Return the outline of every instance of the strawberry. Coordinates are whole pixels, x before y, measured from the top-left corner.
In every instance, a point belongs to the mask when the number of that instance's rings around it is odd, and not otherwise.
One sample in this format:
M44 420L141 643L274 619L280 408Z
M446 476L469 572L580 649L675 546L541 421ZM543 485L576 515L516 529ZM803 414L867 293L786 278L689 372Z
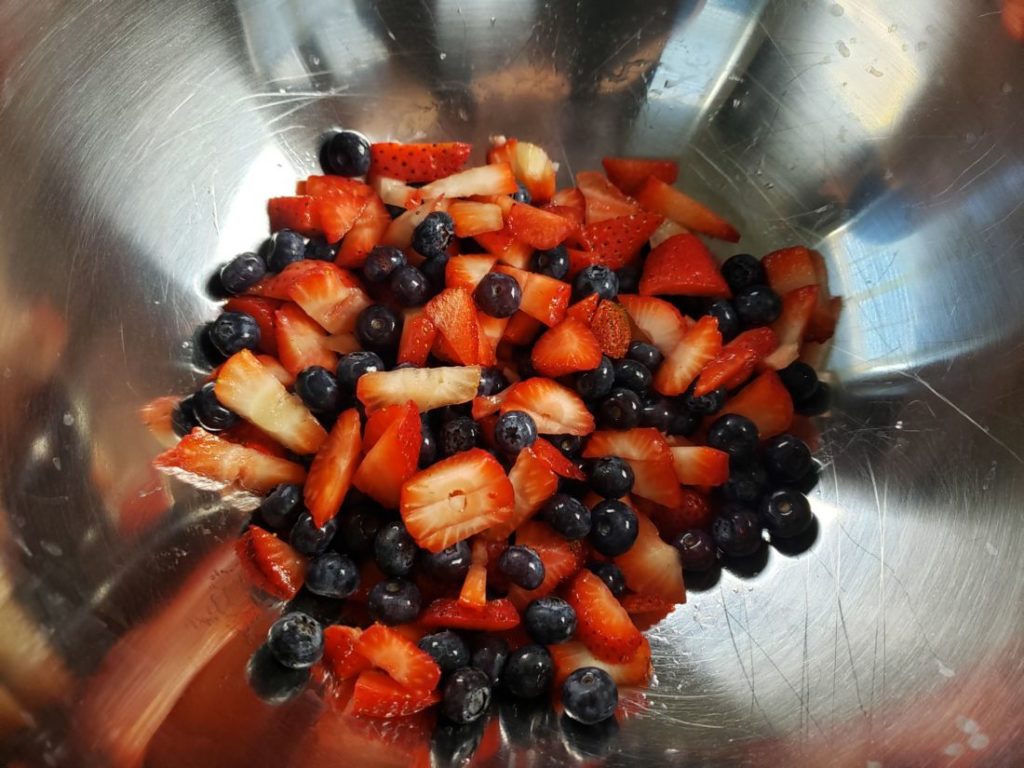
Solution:
M281 301L253 296L233 296L224 304L224 312L240 312L248 314L255 319L260 329L260 338L259 351L269 355L277 355L277 350L274 313L280 307Z
M545 577L540 586L533 590L528 591L513 585L509 591L509 598L519 609L524 609L533 599L549 594L564 581L578 572L583 566L586 560L586 548L581 541L568 541L555 532L548 524L532 519L522 524L516 532L516 544L530 547L538 554L545 566Z
M574 207L554 205L549 203L540 207L541 210L561 217L566 223L568 227L568 232L563 242L572 245L578 244L579 240L579 235L582 230L584 223L584 212L582 208L578 209Z
M276 342L280 362L287 372L296 377L304 369L313 366L320 366L333 371L338 362L338 355L327 347L327 334L295 304L285 303L275 313L275 324Z
M594 430L594 419L582 400L575 392L549 379L536 377L524 380L509 387L501 408L502 414L515 409L525 411L533 417L540 434L561 434L586 435Z
M368 182L383 204L410 210L419 206L423 203L423 196L420 189L412 187L401 180L385 176L374 176L369 177Z
M674 602L649 595L628 594L621 597L621 602L636 627L642 632L648 630L662 621L677 607Z
M598 172L579 172L576 176L577 186L585 200L585 223L589 225L610 219L636 214L641 212L636 202L627 197L604 176Z
M536 342L531 353L531 362L537 373L554 378L581 371L593 370L600 364L602 351L598 341L591 329L581 321L571 318L567 318L559 324L544 332Z
M435 600L425 609L420 618L420 623L427 628L447 628L494 632L511 629L519 625L520 617L516 607L507 599L490 600L484 607L475 607L451 598L440 598Z
M822 293L819 293L819 305L815 310L805 332L805 336L808 341L820 343L827 342L834 334L843 305L843 300L839 297L829 298L823 307L820 302Z
M761 261L766 273L769 286L779 295L782 296L800 288L818 284L818 272L815 266L814 252L803 246L794 246L770 252Z
M585 475L580 468L553 445L545 439L538 437L529 449L534 455L546 464L557 476L577 480L585 480Z
M664 219L661 224L652 234L649 240L649 244L651 249L657 248L661 243L676 235L685 234L690 231L669 219Z
M220 436L229 442L258 450L270 456L276 456L282 458L288 458L288 451L270 436L251 423L242 420L221 433Z
M290 293L293 286L314 276L338 272L339 268L334 265L324 261L304 259L288 265L279 273L266 276L248 290L248 295L284 301L292 300Z
M366 192L367 185L355 179L334 175L310 175L303 181L299 182L297 186L300 193L319 198L327 196L355 192Z
M470 144L460 142L440 143L411 143L407 144L388 142L372 144L370 149L371 155L371 174L389 177L407 182L431 182L458 172L464 165L472 149Z
M441 210L447 210L447 200L439 199L427 199L423 204L416 208L407 211L391 221L380 242L385 245L391 245L403 249L410 248L414 230L430 213Z
M515 346L525 346L531 344L541 331L545 328L544 324L519 310L506 323L501 340Z
M503 218L507 217L516 201L509 195L476 195L468 199L473 202L486 203L496 205L501 209Z
M583 453L584 457L618 456L628 462L635 475L633 492L637 495L660 504L672 506L681 502L681 495L678 482L674 475L668 443L656 428L638 428L624 431L598 431L592 435Z
M421 423L415 403L409 401L404 407L403 415L389 426L363 458L352 479L352 484L385 507L391 509L398 508L402 483L415 473L418 462L421 439Z
M432 690L415 690L407 688L383 673L376 670L366 670L361 673L356 681L352 696L345 708L345 713L357 717L383 718L387 719L404 717L426 709L439 702L441 698L440 694Z
M514 512L514 490L500 463L490 454L481 449L472 449L449 457L405 480L400 491L400 512L407 529L419 546L437 552L470 536L507 521ZM415 445L417 453L420 445L418 439Z
M777 371L787 367L794 362L803 358L803 353L812 342L805 342L802 349L800 344L794 343L781 346L769 355L759 361L758 366L759 370L773 369ZM818 365L812 365L812 367L819 367L823 360L818 361Z
M672 396L681 394L686 390L706 364L715 358L721 350L722 342L716 319L711 316L703 316L691 329L686 332L678 344L667 356L655 374L653 384L655 389L662 394Z
M619 269L635 261L641 249L662 223L662 217L656 214L638 212L625 216L612 218L589 224L582 229L580 238L587 249L599 254L599 262L613 269Z
M632 337L632 332L629 314L618 302L602 300L592 318L590 327L596 338L602 353L610 358L617 359L625 357Z
M649 595L677 603L685 602L685 591L681 563L678 551L660 538L656 527L645 515L638 513L638 537L633 547L624 554L614 558L614 562L622 571L629 589L640 594Z
M409 403L397 405L390 405L375 411L369 415L365 422L363 433L361 449L363 454L368 453L384 434L390 426L404 418L408 411ZM413 402L411 407L416 408Z
M716 449L704 446L678 446L670 448L675 474L680 484L694 486L717 486L725 483L729 474L729 458L727 453Z
M463 367L410 368L368 373L359 378L356 394L369 413L388 405L403 404L412 399L420 411L427 411L447 405L454 405L472 401L478 389L480 378L479 366Z
M503 337L509 322L509 318L496 318L478 311L479 343L479 350L480 364L484 366L493 366L497 364L496 355L497 348Z
M455 234L459 237L472 237L479 234L503 230L505 223L502 208L498 204L468 201L455 201L450 204L448 211L454 222Z
M501 163L474 167L445 177L429 183L421 189L424 199L439 197L451 198L468 197L475 195L492 195L513 194L518 188L511 168L508 164Z
M644 209L659 214L674 221L689 230L730 242L737 242L740 238L739 233L724 219L697 201L657 178L649 177L637 194L637 200Z
M793 403L791 397L774 370L769 370L761 374L728 401L722 409L720 414L733 413L745 416L756 424L762 439L770 438L787 430L793 418Z
M473 419L480 421L490 416L499 412L502 404L507 397L508 389L507 389L495 395L491 396L478 396L473 399L471 410L471 415Z
M554 663L555 670L554 685L558 688L570 674L578 669L586 667L596 667L608 673L619 688L648 685L652 674L651 659L651 650L647 639L641 636L641 643L630 659L622 663L609 663L598 658L581 642L571 641L549 646L548 649Z
M271 232L275 232L282 229L292 229L307 237L321 236L321 232L318 211L313 197L305 195L296 196L271 198L268 202L268 211Z
M450 288L463 288L472 292L483 278L495 265L497 257L490 255L462 255L450 258L446 264L445 279L446 286Z
M576 218L582 223L585 219L586 201L581 191L575 187L569 188L557 191L551 198L551 204L561 208L569 208L574 210Z
M596 293L592 293L585 298L568 307L565 317L578 319L589 326L593 318L601 299L600 295Z
M278 380L247 350L243 350L230 358L222 367L215 384L215 395L222 404L276 439L283 445L298 454L311 454L316 452L327 438L327 433L296 395L290 394Z
M417 366L424 366L437 337L437 329L423 311L415 309L406 310L398 350L397 363L411 363Z
M380 242L392 221L384 202L376 195L370 195L363 210L341 243L335 263L340 266L355 269L361 267L370 251Z
M817 306L819 289L817 285L810 285L790 291L782 296L782 309L779 318L772 324L772 328L777 335L780 345L798 345L804 338Z
M297 276L287 288L288 297L328 332L334 334L353 331L359 313L372 303L358 280L351 272L329 263L319 262L325 264L323 268Z
M504 540L523 523L534 515L540 508L558 489L558 478L546 462L541 459L530 449L520 451L512 468L509 473L509 479L515 494L513 513L505 523L495 526L483 534L490 540Z
M500 262L521 269L528 268L534 249L527 244L515 238L507 227L498 232L482 233L474 238L478 244L488 252L496 256Z
M477 608L482 608L486 606L487 581L489 556L488 551L488 544L483 540L478 538L473 541L472 546L471 564L459 595L459 602Z
M324 653L323 658L324 664L333 677L337 680L344 680L355 676L368 669L373 668L371 662L357 652L357 645L363 631L355 627L335 624L325 627L323 631L324 643Z
M611 157L602 158L602 164L608 177L614 185L627 195L636 194L644 184L648 177L654 177L668 184L673 184L678 176L678 164L672 160Z
M375 623L363 631L356 645L356 651L376 667L385 671L394 680L409 690L428 691L436 688L440 680L441 670L430 654L422 650L413 642L389 627Z
M566 595L569 603L575 611L577 619L577 636L599 659L620 663L631 659L642 642L642 635L633 624L628 614L600 577L585 568L579 572L569 586Z
M602 263L602 257L599 253L588 250L581 250L574 248L566 248L569 259L569 268L567 278L572 281L581 271L590 266Z
M537 249L549 249L561 244L573 229L571 221L556 213L542 210L531 205L516 202L513 206L508 218L508 227L511 234L519 240Z
M259 526L251 525L235 543L235 550L245 572L252 583L263 591L283 600L290 600L297 593L305 578L307 560L287 543Z
M762 327L748 330L740 333L725 348L748 348L754 351L760 359L772 353L779 345L779 340L772 328Z
M640 295L679 295L727 298L731 296L730 290L709 250L694 234L680 234L666 240L650 253L645 263L639 286Z
M353 475L359 462L361 446L359 412L353 408L345 411L339 416L328 437L316 455L310 467L304 490L304 502L317 526L322 526L337 514L352 482Z
M675 306L664 300L653 297L630 295L619 295L618 301L626 310L634 324L642 332L644 340L649 340L666 356L670 355L676 348L688 329L688 322Z
M533 201L539 204L550 200L555 191L556 175L553 164L544 149L537 145L529 142L515 140L511 149L511 164L516 177L528 190Z
M318 218L320 228L327 243L336 243L350 231L366 206L368 200L373 193L369 187L357 181L336 177L330 177L335 185L328 189L314 191L310 189L310 181L307 179L307 191L314 196L314 217Z
M664 540L670 541L677 537L688 528L709 528L712 518L712 514L706 497L691 488L681 488L681 503L672 507L651 504L644 502L643 509L655 524Z
M679 483L676 477L670 456L667 454L657 459L651 460L634 460L628 461L634 474L633 494L670 507L680 503L682 498Z
M145 425L150 433L165 449L177 444L178 438L173 429L172 417L174 411L181 399L176 396L162 396L149 401L140 408L138 413L140 421Z
M537 273L530 273L524 287L520 310L528 315L550 327L557 324L564 318L571 295L571 285L551 277Z
M700 397L720 387L731 389L738 387L746 381L754 371L759 359L756 351L748 347L733 347L729 344L712 360L702 369L694 388L693 396Z
M424 308L425 315L435 326L441 339L445 341L454 357L453 362L464 366L476 364L479 354L479 331L476 307L471 293L466 288L446 288L430 300Z

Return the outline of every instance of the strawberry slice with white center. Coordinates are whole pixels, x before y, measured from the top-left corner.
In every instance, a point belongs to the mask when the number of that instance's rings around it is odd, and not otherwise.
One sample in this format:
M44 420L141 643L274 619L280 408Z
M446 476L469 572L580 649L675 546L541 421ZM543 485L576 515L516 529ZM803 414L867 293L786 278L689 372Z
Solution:
M375 666L387 672L390 677L407 688L414 690L434 690L440 681L441 670L430 654L420 649L417 645L395 630L380 624L374 624L363 631L356 645L356 651Z
M819 284L819 272L815 263L814 252L803 246L794 246L774 251L766 255L761 262L766 274L769 286L781 296L800 288Z
M642 636L631 620L628 614L600 577L585 568L577 574L567 590L567 600L574 610L577 618L577 636L597 657L608 662L621 663L630 660L642 643Z
M654 297L625 294L618 297L619 302L626 310L634 324L646 340L655 345L664 356L670 355L677 347L690 326L690 322L680 312L676 307L667 301Z
M637 201L646 210L663 215L689 230L730 242L737 242L741 236L730 223L707 207L661 180L650 176L637 194Z
M778 338L780 345L798 345L803 341L810 323L818 305L819 288L815 284L796 289L787 293L782 296L782 308L779 318L771 325Z
M497 257L490 255L462 255L452 257L447 261L445 279L447 287L462 288L472 292L483 278L490 272L497 262Z
M367 200L366 206L340 245L336 261L337 266L355 269L361 267L369 253L378 244L391 223L392 219L382 200L376 195L371 195Z
M661 539L654 524L643 513L637 513L638 525L638 537L632 548L614 559L614 563L622 570L627 586L634 592L655 597L675 603L684 603L686 599L681 560L678 551Z
M673 184L678 176L678 165L675 161L660 159L605 157L602 161L602 165L612 183L627 195L635 194L643 185L649 177L654 177L668 184Z
M491 528L483 534L489 540L504 540L524 522L532 517L540 508L558 490L558 477L546 462L536 456L530 448L520 451L512 468L509 473L509 478L515 493L514 511L506 523Z
M676 347L668 354L655 374L653 382L654 389L664 395L673 396L683 394L704 367L720 353L722 346L722 338L715 318L708 315L701 318L691 329L686 332Z
M372 664L355 650L363 630L358 628L344 625L331 625L323 629L324 643L324 650L323 661L327 669L336 680L343 680L353 677L366 670L371 668Z
M573 229L572 222L559 214L542 210L531 205L516 202L513 206L508 217L508 230L518 239L538 249L549 249L561 244Z
M550 379L536 377L519 382L509 387L500 409L503 414L513 410L525 411L532 416L540 434L568 434L582 436L593 432L595 425L594 418L578 394Z
M502 208L498 204L463 200L451 202L448 212L452 216L456 237L473 237L480 234L499 231L504 228L505 222Z
M454 455L414 475L401 485L400 512L407 529L420 547L436 552L489 528L506 523L514 512L514 490L500 463L489 453L481 449L473 449Z
M301 371L313 366L320 366L333 371L338 363L338 354L329 347L329 338L319 325L294 304L285 303L275 313L275 326L276 345L281 366L292 376L297 376Z
M244 571L254 585L269 594L284 600L290 600L296 594L303 583L307 567L307 559L295 550L287 543L259 526L251 525L235 543L235 550Z
M424 199L440 197L453 198L463 198L478 195L493 195L512 194L518 189L514 175L510 166L504 163L498 163L471 168L434 181L421 188Z
M410 248L414 230L432 211L447 210L448 200L438 198L427 200L417 208L407 211L391 221L379 244L395 246L401 249Z
M764 372L727 401L721 410L721 414L733 413L745 416L757 426L761 439L765 439L786 431L792 422L794 410L792 398L774 370Z
M548 650L554 663L555 671L554 686L561 686L564 681L572 672L585 667L594 667L604 670L620 688L635 686L644 686L648 684L652 675L651 650L647 638L642 638L640 645L629 660L621 663L613 663L602 660L594 654L581 642L571 641L549 646Z
M446 343L446 349L453 357L452 361L464 366L477 364L479 354L479 330L476 307L470 292L464 288L446 288L434 297L426 304L424 311L437 330L440 338Z
M545 150L541 147L530 142L522 141L516 141L511 149L512 165L516 178L528 189L532 200L539 204L548 201L555 192L556 174L553 164Z
M367 452L355 473L352 484L388 509L398 508L402 483L416 472L421 440L421 423L415 403L410 402L402 406L403 412L384 432Z
M581 321L571 318L567 318L560 323L547 331L535 342L531 355L531 362L535 370L542 375L555 378L577 372L593 370L601 363L602 350L597 338L588 326Z
M337 514L351 485L353 476L359 463L361 446L360 429L360 416L354 408L347 410L340 415L326 440L317 453L310 467L304 490L304 502L317 526L322 526Z
M624 194L603 175L598 172L587 171L576 174L577 187L585 198L585 223L589 225L614 218L633 215L641 212L639 205Z
M664 219L657 229L653 232L649 240L649 245L652 250L656 248L670 238L680 234L687 234L688 230L670 219Z
M354 330L357 317L361 311L370 305L371 301L363 289L358 278L350 272L325 262L327 268L308 273L293 281L287 291L289 297L329 333L336 334Z
M643 295L678 295L723 298L731 298L731 292L708 248L694 235L686 233L668 238L650 253L645 263L639 285L639 292Z
M436 691L411 689L399 683L386 674L372 669L361 673L356 681L352 696L345 708L345 713L357 717L389 719L404 717L426 709L438 703L442 697Z
M369 183L383 204L403 208L409 210L417 207L423 203L423 196L420 189L412 187L401 180L385 176L375 176L370 177Z
M413 143L379 142L371 145L371 174L375 176L381 175L409 182L430 182L450 175L459 171L467 160L472 149L472 144L460 142L436 143Z
M427 411L447 405L455 405L472 401L479 386L481 372L478 366L459 367L409 368L368 373L360 377L357 386L357 396L369 412L391 405L400 405L412 400L420 411Z
M675 446L670 449L675 473L678 483L694 486L717 486L726 483L729 473L729 458L727 453L710 447L702 446Z

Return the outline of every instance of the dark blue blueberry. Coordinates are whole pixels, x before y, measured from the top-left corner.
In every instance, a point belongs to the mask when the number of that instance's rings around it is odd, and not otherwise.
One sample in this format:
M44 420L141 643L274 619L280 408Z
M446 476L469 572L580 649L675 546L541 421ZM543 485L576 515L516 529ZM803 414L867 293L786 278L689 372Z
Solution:
M287 229L282 229L276 233L268 245L266 258L267 266L270 272L280 272L289 265L305 258L305 239L297 232Z
M731 302L723 299L714 302L707 308L707 314L716 318L723 342L727 342L733 339L741 330L741 326L740 319L736 310Z
M460 416L443 424L440 433L440 446L442 455L451 456L457 453L468 450L477 446L481 435L480 427L472 418Z
M414 266L406 265L395 270L390 277L389 286L395 298L403 307L414 307L423 305L431 294L430 287L427 278L421 270Z
M312 366L301 371L296 379L295 391L311 411L322 414L332 414L338 411L341 404L341 393L338 381L334 374L320 366Z
M584 538L589 534L591 527L591 514L589 509L578 499L564 493L557 493L547 500L541 510L541 515L551 526L555 531L568 540L576 540Z
M404 576L411 572L415 564L418 548L415 542L402 523L397 520L386 524L380 528L375 538L374 547L374 558L383 573L390 576Z
M669 433L676 417L675 409L672 403L665 398L653 397L644 400L639 419L639 426L644 427L653 427L664 433Z
M614 385L615 371L613 362L606 356L602 356L601 362L594 370L581 373L576 377L575 388L578 394L584 399L590 401L599 400L609 395Z
M258 511L260 519L267 527L278 530L288 528L292 523L302 505L303 493L303 485L295 484L281 484L276 487L262 500Z
M322 239L318 238L312 238L306 243L304 254L306 260L312 260L330 262L334 262L337 256L337 252L333 246L327 243Z
M480 382L478 386L477 394L481 396L489 396L494 395L508 387L509 383L503 372L499 368L493 367L484 367L481 371L481 375Z
M255 349L259 346L261 338L259 325L251 315L239 312L224 312L211 323L208 328L208 338L217 351L228 357L244 349Z
M469 667L463 667L452 674L444 686L441 705L441 712L450 721L460 724L471 723L481 718L486 712L490 704L491 696L491 682L487 675L480 670Z
M728 391L723 386L701 396L694 396L692 388L683 395L683 404L686 410L693 414L700 415L710 415L718 412L724 405L728 395Z
M573 284L573 301L579 301L594 293L598 294L601 298L610 300L615 298L618 294L619 290L618 276L610 269L604 265L596 264L584 268L575 278Z
M548 435L547 438L565 457L572 459L578 458L582 450L583 444L583 440L580 436L565 434L558 435Z
M797 480L787 485L788 486L806 495L810 494L817 485L820 478L820 466L818 462L812 460L811 467L807 473Z
M607 456L595 459L591 464L589 474L589 483L594 492L606 499L617 499L629 493L632 489L635 479L633 470L628 462L618 456Z
M390 626L400 625L412 622L419 616L422 604L421 592L413 582L400 578L392 578L379 583L371 589L368 600L368 611L374 620Z
M402 206L398 206L389 204L385 204L385 208L386 208L389 215L392 219L395 219L407 212L406 208Z
M358 351L343 356L339 362L337 369L337 378L340 386L346 393L354 393L359 378L366 373L384 371L385 367L383 361L376 353L368 351Z
M437 417L438 422L442 425L459 418L469 418L471 415L471 405L468 403L443 406L430 412Z
M744 328L751 328L769 325L777 320L781 312L781 299L766 285L753 285L735 294L734 305L741 324Z
M246 677L251 688L258 698L269 704L282 704L292 699L304 690L310 678L309 668L296 669L287 667L278 662L268 645L261 645L249 660L246 669Z
M345 130L334 134L325 142L320 155L321 163L325 173L349 177L364 176L368 173L371 161L370 147L367 139L357 132Z
M639 267L635 266L625 266L616 271L619 285L618 294L634 294L638 292L641 271Z
M388 280L395 271L406 265L407 261L404 253L398 247L383 245L377 245L369 253L362 268L363 274L367 281L374 283L383 283Z
M717 418L708 429L707 444L711 447L728 453L733 464L743 464L753 459L757 450L759 439L759 433L756 425L746 417L736 414L726 414Z
M737 293L751 286L763 284L766 282L766 274L761 262L750 254L738 254L731 257L724 262L721 269L722 275L733 292Z
M532 258L532 270L537 273L549 276L560 280L565 278L569 270L570 262L567 250L564 246L559 245L551 249L535 251Z
M708 571L715 567L717 561L716 546L713 537L703 530L694 528L685 531L679 535L673 543L680 554L682 566L684 570L696 573Z
M220 268L220 282L227 293L236 294L242 293L265 276L267 271L266 264L262 258L255 253L249 252L238 255Z
M569 674L562 686L562 703L568 716L584 724L591 725L599 723L612 717L618 704L618 691L615 683L607 672L595 667L582 667Z
M383 524L384 520L383 511L375 506L366 505L347 510L339 517L341 521L334 542L335 548L360 560L371 553L377 533Z
M172 423L172 427L176 435L183 437L188 434L199 425L194 409L195 395L189 395L181 400L173 409L171 419Z
M760 518L773 537L792 538L805 532L811 525L813 518L809 502L804 495L794 489L780 489L773 492L763 499L760 509Z
M615 557L624 553L632 547L638 535L638 522L635 512L623 502L616 500L604 500L593 507L591 512L592 526L589 538L591 544L598 553L610 557Z
M302 554L311 555L317 555L326 551L335 535L337 528L336 519L330 519L321 527L317 527L309 512L301 512L292 528L289 538L291 545Z
M306 575L305 587L315 594L325 597L340 599L345 598L352 594L359 586L359 569L355 563L350 557L334 552L325 552L312 560Z
M437 460L438 454L438 445L437 438L433 429L426 420L421 417L421 441L418 462L419 468L425 468L431 465Z
M727 503L712 524L712 536L717 547L727 556L742 557L752 554L758 550L763 543L761 523L756 513L744 506L733 503Z
M274 622L268 633L266 644L277 661L286 667L294 669L308 668L320 660L323 653L323 634L321 625L309 615L299 612L293 612L285 615Z
M663 356L659 349L655 346L646 342L638 341L634 341L629 344L627 354L627 358L639 363L652 373L656 371L663 361Z
M695 432L700 423L700 416L692 412L685 406L685 402L681 400L676 400L673 405L674 416L667 432L670 435L683 436L690 436Z
M422 222L416 226L413 232L412 245L415 250L427 259L438 258L445 259L447 249L454 235L454 223L452 218L448 213L441 211L434 211L426 216Z
M649 391L652 381L652 373L647 367L632 359L621 359L614 363L615 372L614 377L615 386L625 388L642 395Z
M214 382L207 382L195 395L192 402L193 410L198 423L209 432L218 432L229 428L238 422L238 416L233 412L225 407L217 400L214 389Z
M612 391L599 405L597 414L598 420L603 427L611 429L624 430L632 429L638 425L642 405L639 395L631 390L622 388L612 389Z
M446 274L448 258L446 254L446 256L429 259L425 261L421 264L420 268L426 280L428 289L428 296L432 296L443 290L446 285Z
M763 448L763 459L765 468L773 479L783 484L797 481L809 472L812 467L812 459L810 449L803 441L791 434L786 433L775 436L766 442Z
M576 632L577 620L574 609L562 598L551 596L545 596L532 601L527 608L523 616L523 621L525 628L533 640L544 645L558 644L567 640Z
M592 563L587 567L602 580L616 598L624 595L627 588L624 575L620 568L613 563L609 562Z
M494 438L498 448L510 454L514 454L532 445L538 437L536 424L533 418L527 413L523 411L509 411L502 414L495 423Z
M487 674L492 684L496 685L500 682L505 664L509 654L509 647L507 641L500 637L493 635L484 635L478 641L472 652L471 665Z
M763 467L756 463L752 463L743 466L731 468L728 480L722 487L722 493L728 500L747 504L754 504L763 494L768 483L767 474Z
M831 389L829 385L824 382L819 382L813 394L806 399L801 401L795 405L796 412L805 416L816 416L821 415L829 410L831 397Z
M447 675L462 667L470 665L470 654L469 649L464 640L457 634L450 630L444 630L423 636L418 642L418 647L429 654L439 666L443 675Z
M799 404L809 399L816 392L819 382L815 370L810 366L802 362L797 361L778 371L779 378L790 394L795 404Z
M528 348L519 348L514 351L513 356L517 372L521 380L536 377L537 373L533 366L531 356L531 350Z
M385 305L375 304L364 309L359 313L356 323L356 334L363 347L375 351L387 351L397 348L402 330L402 317L393 309Z
M517 202L528 204L532 204L532 196L528 189L520 182L517 182L517 188L516 192L512 194L512 199Z
M536 551L527 546L515 545L507 548L503 551L499 559L498 566L499 570L510 582L527 590L533 590L540 586L545 577L545 567Z
M426 574L435 580L451 583L461 581L468 572L471 562L471 549L469 543L464 540L436 553L425 551L420 554L420 566Z
M548 691L554 676L554 663L549 653L543 645L525 645L510 653L505 665L502 677L505 689L514 697L525 699L537 698Z
M475 289L473 294L476 304L482 312L493 317L500 318L509 317L519 310L522 299L522 290L517 280L509 275L497 272L491 272L484 276Z

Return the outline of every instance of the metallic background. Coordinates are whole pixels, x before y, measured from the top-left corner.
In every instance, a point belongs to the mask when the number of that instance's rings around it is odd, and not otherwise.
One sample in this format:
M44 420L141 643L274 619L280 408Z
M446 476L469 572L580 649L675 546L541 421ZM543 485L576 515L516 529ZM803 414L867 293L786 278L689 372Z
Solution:
M3 0L0 4L0 501L4 575L0 590L0 757L21 753L27 764L115 765L103 726L75 729L94 671L117 640L152 617L215 542L230 539L242 516L175 489L174 513L146 468L158 449L135 415L147 399L195 387L194 327L218 311L204 286L215 266L266 236L265 201L314 169L318 134L340 124L379 139L461 138L482 144L492 132L543 143L561 165L562 183L609 152L679 156L683 188L719 207L742 226L742 249L757 253L798 241L821 247L846 307L829 365L837 382L835 408L822 422L826 471L813 499L821 530L814 547L789 559L772 550L762 573L744 578L728 571L651 633L658 678L647 704L604 748L608 765L1019 765L1024 759L1024 609L1024 418L1019 403L1024 383L1024 49L1004 34L994 0L682 0L547 2L260 0ZM532 765L583 762L585 754L562 747L555 726L539 721L527 740L505 744ZM281 765L271 748L246 765Z

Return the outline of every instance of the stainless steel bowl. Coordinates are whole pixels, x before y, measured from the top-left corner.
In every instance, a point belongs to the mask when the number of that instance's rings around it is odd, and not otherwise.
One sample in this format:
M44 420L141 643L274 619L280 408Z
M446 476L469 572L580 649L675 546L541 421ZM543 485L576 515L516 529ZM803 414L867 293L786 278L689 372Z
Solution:
M503 726L499 755L536 765L604 759L608 765L1019 765L1023 758L1024 424L1017 401L1024 386L1024 99L1024 49L1008 37L992 0L791 0L522 2L263 0L200 2L8 0L0 5L0 495L3 571L0 614L0 756L19 765L127 765L162 761L146 744L190 673L174 638L216 621L218 594L180 603L180 587L220 564L215 545L230 540L243 514L174 487L173 510L147 468L159 448L136 419L137 408L155 396L186 391L197 382L195 327L218 311L205 286L216 265L256 245L266 232L264 201L315 169L317 138L329 126L347 125L377 139L464 138L481 145L492 132L529 138L550 148L565 180L609 152L680 157L683 186L742 223L742 249L757 253L792 243L812 243L827 255L834 291L848 300L830 362L837 399L822 423L825 472L813 499L820 532L811 549L790 558L775 551L754 577L728 572L651 632L658 678L638 711L604 744L565 740L550 719ZM315 753L293 718L270 716L252 738L272 745L275 735ZM177 765L198 765L209 751L183 726L160 741L182 749ZM112 669L130 676L122 696L98 701L92 690ZM282 752L250 746L246 765L283 765Z

